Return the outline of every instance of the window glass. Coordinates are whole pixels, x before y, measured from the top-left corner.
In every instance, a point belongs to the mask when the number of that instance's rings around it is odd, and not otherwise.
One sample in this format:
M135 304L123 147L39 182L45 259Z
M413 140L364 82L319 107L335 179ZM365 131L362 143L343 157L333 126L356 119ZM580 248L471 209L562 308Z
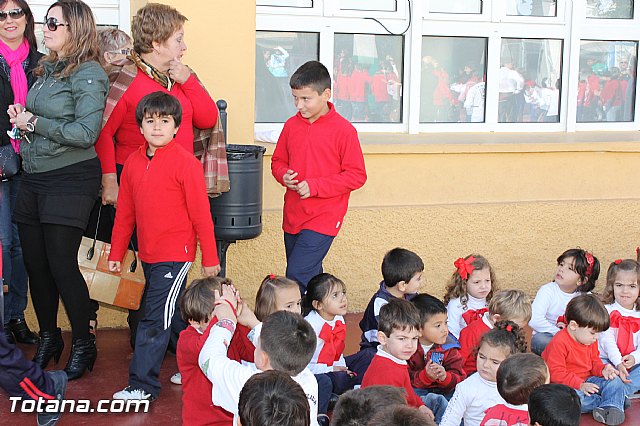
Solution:
M354 122L376 122L381 123L400 122L402 118L403 48L403 36L360 34L335 34L335 41L333 80L333 100L337 111L348 120Z
M557 11L556 6L556 0L507 0L507 15L514 16L556 16Z
M256 122L283 122L296 113L296 109L293 104L289 82L290 75L301 65L310 60L318 60L319 42L319 33L314 33L256 31L256 49L255 116Z
M422 43L422 60L420 97L421 101L420 122L426 123L441 122L484 122L485 110L485 85L487 38L440 37L424 36Z
M313 0L256 0L256 6L275 6L288 7L292 7L313 8Z
M633 0L587 0L587 9L586 13L587 17L592 18L617 19L633 19Z
M561 89L560 85L562 68L562 40L546 39L520 39L504 38L501 43L500 68L498 73L499 85L498 121L502 123L529 122L559 122L559 110Z
M482 13L482 0L432 0L429 4L429 12L434 13L453 13L476 14Z
M580 50L580 71L578 85L577 108L577 122L626 122L633 121L634 112L635 84L637 61L637 42L623 41L604 41L582 40Z
M340 10L353 10L374 11L378 11L393 12L397 11L397 0L368 0L364 1L360 0L340 0Z

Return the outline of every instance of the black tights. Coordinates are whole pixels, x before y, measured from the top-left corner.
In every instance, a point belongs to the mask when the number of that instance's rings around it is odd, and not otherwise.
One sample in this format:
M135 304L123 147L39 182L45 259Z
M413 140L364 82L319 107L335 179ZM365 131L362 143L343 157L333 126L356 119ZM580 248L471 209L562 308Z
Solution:
M65 225L45 224L34 225L18 223L19 233L25 265L29 276L29 284L32 300L41 331L52 332L56 330L59 299L61 297L70 322L74 339L85 339L89 337L89 293L84 279L79 270L77 259L77 255L83 233L82 229Z

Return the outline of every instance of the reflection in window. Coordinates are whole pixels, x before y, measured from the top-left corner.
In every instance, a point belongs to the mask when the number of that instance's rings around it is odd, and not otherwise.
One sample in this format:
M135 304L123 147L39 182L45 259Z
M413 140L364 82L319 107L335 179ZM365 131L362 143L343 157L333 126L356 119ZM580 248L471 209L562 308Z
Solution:
M633 19L633 0L587 0L587 9L586 13L587 17L592 18L615 19Z
M556 16L556 0L507 0L507 15L512 16Z
M473 14L478 14L482 13L482 0L432 0L429 4L429 12L434 13L450 13Z
M559 109L561 89L560 82L562 63L562 40L544 39L502 39L500 60L501 66L498 74L499 82L499 92L498 121L502 123L531 122L559 122Z
M337 111L348 120L354 122L373 122L388 123L401 121L402 89L403 40L402 36L397 36L362 34L335 34L335 43L333 81L333 100Z
M256 6L269 6L290 7L294 7L313 8L313 0L256 0Z
M310 60L318 60L319 42L319 34L314 33L276 32L256 31L256 38L255 122L283 122L296 113L297 111L293 104L289 82L290 75L301 65Z
M635 84L637 60L637 42L623 41L604 41L582 40L580 51L580 72L578 85L577 108L577 122L628 122L633 121L634 112Z
M484 122L485 108L485 83L487 38L437 37L423 36L422 45L422 64L420 97L421 101L420 116L420 122L426 123L441 122Z

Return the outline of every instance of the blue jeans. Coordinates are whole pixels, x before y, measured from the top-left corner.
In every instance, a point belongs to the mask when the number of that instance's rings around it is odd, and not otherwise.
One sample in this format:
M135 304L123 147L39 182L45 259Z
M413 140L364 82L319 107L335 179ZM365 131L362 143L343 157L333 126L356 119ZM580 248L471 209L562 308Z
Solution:
M537 333L533 335L531 342L531 351L537 355L541 355L544 350L553 337L553 334L545 332L543 333Z
M435 423L439 424L446 410L448 403L447 399L443 395L431 392L425 389L413 388L416 393L422 400L429 409L433 412L435 419Z
M632 382L625 384L627 391L627 395L632 395L640 390L640 365L637 364L629 370L629 375L628 379ZM616 366L611 363L607 358L602 358L603 363L608 364L612 364L615 368Z
M599 386L599 391L591 395L587 396L581 390L576 390L581 402L581 412L586 413L590 412L597 408L613 407L624 412L624 406L625 398L628 394L628 390L626 386L618 376L611 380L607 380L602 377L598 377L592 376L587 379L586 382L595 384Z
M0 242L2 246L2 277L9 290L4 299L4 320L5 324L14 319L24 319L24 311L27 305L28 280L18 233L17 224L12 221L12 215L15 205L16 198L22 181L21 175L17 175L7 181L0 181Z

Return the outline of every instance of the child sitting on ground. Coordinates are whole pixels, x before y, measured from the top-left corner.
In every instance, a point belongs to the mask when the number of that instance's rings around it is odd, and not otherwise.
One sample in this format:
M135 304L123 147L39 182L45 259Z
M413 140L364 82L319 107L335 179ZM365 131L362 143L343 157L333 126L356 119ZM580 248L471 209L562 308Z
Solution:
M219 277L209 277L194 280L182 295L180 303L182 318L191 325L181 332L178 342L176 356L178 367L181 374L183 387L182 392L182 416L183 424L192 426L207 425L232 426L233 415L220 407L213 405L211 401L212 384L199 368L198 359L201 350L209 335L211 327L218 321L210 316L215 306L215 291L221 292L222 285L232 285L231 279ZM229 358L238 361L254 362L253 352L255 348L247 337L250 329L238 324L227 352Z
M216 304L212 315L217 317L218 321L211 329L210 334L199 356L199 366L213 384L212 402L237 416L238 402L241 389L250 377L262 371L274 370L283 371L292 377L303 389L309 401L311 425L317 425L317 409L318 391L316 379L306 367L309 363L316 347L316 337L312 327L304 319L301 315L285 311L278 311L268 316L263 323L254 354L255 365L243 365L228 358L227 353L228 344L235 331L238 320L238 308L239 296L233 287L224 285L221 296L216 298ZM243 311L248 309L247 305L241 304Z
M530 298L522 290L503 290L494 295L488 305L488 312L484 313L481 320L473 322L462 330L460 334L460 354L463 359L464 365L464 370L467 376L476 372L476 360L477 350L481 337L487 332L492 329L497 321L506 320L513 321L521 328L525 327L531 318L531 311L532 311Z
M341 395L333 411L331 421L331 426L367 426L371 418L378 412L386 408L397 405L406 406L406 398L404 389L386 385L377 385L348 391Z
M465 426L479 426L487 409L504 402L497 389L497 370L502 362L515 353L524 353L526 349L526 341L521 329L512 321L500 321L495 324L493 329L482 336L477 356L478 371L456 386L456 390L448 405L440 426L459 426L462 419Z
M557 258L557 268L553 281L539 288L532 305L532 317L529 324L533 331L531 346L532 352L540 355L553 336L567 325L564 315L566 307L571 299L581 294L585 294L593 290L600 273L600 264L597 258L587 251L578 248L567 250Z
M420 334L420 316L414 305L404 299L394 298L380 309L378 339L380 344L369 368L366 372L362 381L362 388L373 385L390 385L405 389L408 405L417 408L433 421L435 415L438 420L446 407L446 399L442 398L438 402L444 405L444 407L432 405L429 409L423 400L416 394L411 385L408 370L407 362L413 355L417 348L418 338Z
M309 404L306 396L300 385L284 372L270 370L255 375L248 379L240 393L238 407L239 418L238 426L310 426Z
M608 329L610 322L609 315L602 302L592 295L584 294L571 299L564 315L567 326L554 336L547 346L542 355L548 366L551 376L551 382L564 384L575 389L579 396L583 413L591 412L596 421L610 425L618 425L624 422L625 417L624 408L625 398L628 392L626 386L619 377L619 371L609 364L604 364L600 358L597 341L598 334Z
M534 389L529 398L528 403L528 409L531 426L579 426L580 422L580 411L581 407L579 398L575 391L566 385L558 384L545 384Z
M411 382L418 395L428 398L444 395L452 395L454 389L457 384L467 377L463 369L463 362L459 352L460 346L457 340L448 332L447 321L447 311L443 302L428 294L418 294L411 301L420 313L421 331L418 348L408 362Z
M497 373L497 385L498 391L507 404L499 404L487 410L481 425L521 426L529 424L529 419L527 403L530 395L534 389L549 382L549 372L544 360L539 356L531 353L513 354L501 363Z
M357 374L357 385L361 381L376 352L378 344L378 321L380 309L391 300L396 298L405 299L409 298L417 292L422 282L422 277L424 269L424 264L421 258L415 253L409 250L401 248L394 248L385 254L381 267L383 279L378 290L371 299L366 308L359 325L362 332L359 352L346 358L347 365L350 370Z
M462 329L480 318L487 310L487 303L492 299L495 283L495 276L492 268L487 259L479 255L470 255L465 258L459 258L454 263L456 269L447 285L444 302L447 306L448 316L448 329L458 340Z

